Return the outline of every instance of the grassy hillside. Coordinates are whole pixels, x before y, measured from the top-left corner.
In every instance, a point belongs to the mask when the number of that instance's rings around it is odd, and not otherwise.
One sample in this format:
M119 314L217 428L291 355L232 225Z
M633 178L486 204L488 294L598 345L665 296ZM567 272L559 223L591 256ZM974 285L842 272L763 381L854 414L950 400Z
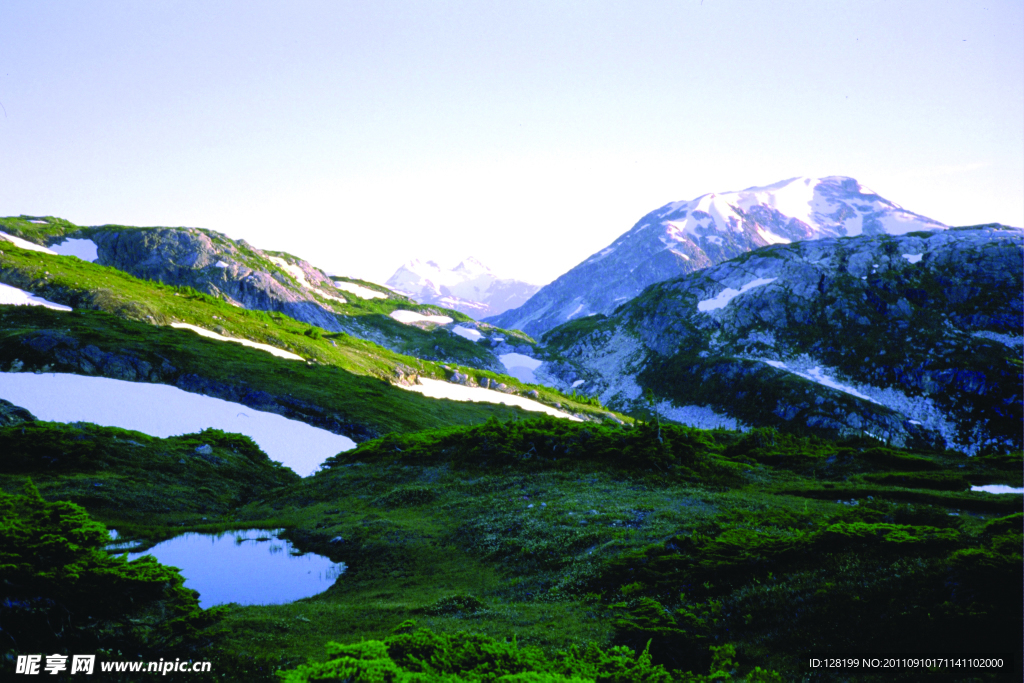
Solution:
M0 367L8 371L15 360L28 364L24 368L88 374L98 373L125 379L181 384L183 375L194 375L206 381L193 385L193 390L221 397L244 396L258 390L271 395L280 412L361 439L390 432L483 421L492 415L507 415L520 409L428 399L392 386L395 381L414 381L418 375L444 379L459 371L476 382L486 378L505 384L517 393L538 390L537 400L585 415L608 416L607 412L543 387L528 387L515 379L487 371L428 361L404 355L343 333L326 333L281 314L243 309L188 288L170 286L138 279L114 269L67 257L38 253L5 244L0 257L0 281L76 309L70 315L33 307L1 307ZM133 358L148 364L148 372L117 376L84 366L77 353L58 359L63 336L77 341L79 347L95 346L104 353ZM202 338L190 331L163 327L175 322L189 323L228 336L270 345L302 356L306 363L276 358L265 352ZM445 334L453 343L474 345L463 338ZM56 342L32 344L41 335ZM406 327L382 315L389 324ZM166 362L173 370L161 371Z
M464 631L479 635L481 648L502 649L512 639L552 672L572 648L623 646L638 654L649 648L650 665L670 671L673 680L699 680L731 656L730 672L712 680L742 680L757 667L777 671L781 679L753 673L748 680L803 680L805 652L1011 652L1020 658L1021 496L969 492L971 483L1020 484L1021 455L978 457L897 450L857 441L831 442L761 430L745 435L650 424L632 428L536 419L387 436L340 455L315 476L269 489L197 518L193 509L164 517L166 528L283 528L296 546L348 563L349 570L325 594L286 605L225 608L222 616L225 633L213 652L227 673L232 662L263 661L267 673L237 680L271 680L269 670L325 660L324 643L336 641L331 669L346 666L359 642L379 641L372 667L411 666L396 649L400 634L424 627L437 636L416 635L451 655L459 649L441 636ZM813 680L960 680L942 673L917 670L902 675L822 675ZM54 473L50 467L44 496L68 495L77 472ZM137 447L122 446L118 468L155 468ZM160 537L160 519L148 525L126 523L127 537ZM39 462L4 478L6 489L50 466ZM111 515L108 501L78 498L93 515ZM111 488L127 509L140 503L129 487ZM969 680L1008 680L1002 674L982 671ZM656 678L591 678L582 680L664 680ZM505 653L505 663L527 655Z

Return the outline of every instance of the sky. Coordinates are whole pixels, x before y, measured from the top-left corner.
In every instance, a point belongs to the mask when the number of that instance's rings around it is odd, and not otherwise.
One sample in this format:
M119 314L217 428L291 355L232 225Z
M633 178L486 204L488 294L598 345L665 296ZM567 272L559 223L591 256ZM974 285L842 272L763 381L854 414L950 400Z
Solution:
M45 2L4 0L0 13L0 215L53 215L81 224L193 226L213 229L261 248L288 251L332 272L382 282L413 257L452 265L472 254L504 276L545 284L610 243L649 211L670 202L803 176L849 175L902 207L950 225L996 222L1024 226L1024 4L1017 0L679 0L644 3L532 1L258 2Z

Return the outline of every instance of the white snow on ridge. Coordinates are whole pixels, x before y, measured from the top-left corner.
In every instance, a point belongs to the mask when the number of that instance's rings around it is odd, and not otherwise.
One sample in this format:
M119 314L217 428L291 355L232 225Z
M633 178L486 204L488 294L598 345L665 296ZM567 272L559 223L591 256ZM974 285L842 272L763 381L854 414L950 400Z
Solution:
M538 382L534 372L542 365L543 361L521 354L515 353L507 353L498 356L499 360L505 367L508 374L523 382L535 384Z
M280 267L294 277L299 284L309 290L325 298L343 303L348 303L345 299L325 292L313 285L308 281L304 272L298 265L292 264L279 257L267 256L269 260Z
M791 240L777 235L758 226L757 231L758 235L770 245L775 244L787 244L791 243Z
M902 254L901 256L905 259L911 264L915 264L921 261L923 254Z
M858 391L852 387L838 382L824 373L820 366L815 366L800 370L790 366L781 361L757 358L757 360L773 367L784 370L808 380L837 390L854 396L858 398L876 403L878 402Z
M566 321L571 320L575 316L579 314L583 309L585 305L584 303L580 303L566 318Z
M98 257L98 249L96 243L90 239L69 238L59 244L53 245L52 250L55 253L62 256L73 256L88 262L95 262Z
M453 319L449 316L435 315L426 316L416 312L402 309L392 311L389 315L392 319L404 324L409 324L421 322L441 324L442 325L452 323Z
M456 334L471 341L476 342L482 337L482 333L475 329L462 326L454 326L451 331Z
M362 286L357 284L343 281L334 281L334 286L338 288L353 294L363 299L387 298L386 294Z
M270 458L281 462L303 477L316 471L325 459L355 446L351 439L272 413L255 410L243 405L203 395L186 392L169 385L129 382L107 378L66 374L0 373L0 397L28 410L41 420L64 422L88 422L138 431L157 437L167 437L214 428L250 436Z
M54 251L40 245L28 241L16 236L0 231L0 239L8 241L17 246L27 250L56 255Z
M726 288L720 293L711 299L699 301L697 307L699 311L706 312L714 310L722 309L738 296L756 287L762 286L773 282L778 278L758 278L746 284L745 284L738 290L730 288Z
M15 287L0 283L0 305L24 305L41 306L59 311L72 311L71 307L55 303Z
M237 343L249 347L265 351L275 356L286 359L305 361L302 357L295 354L270 345L254 342L250 340L242 338L233 338L224 336L212 331L191 324L176 322L178 323L171 323L171 327L178 329L187 329L193 331L201 336L216 340Z
M411 386L394 385L403 389L416 392L430 398L452 400L466 402L486 402L490 403L517 406L528 411L542 412L555 417L577 421L582 421L574 416L557 410L542 403L520 396L507 394L482 388L468 387L439 380L435 380L420 377L420 384Z

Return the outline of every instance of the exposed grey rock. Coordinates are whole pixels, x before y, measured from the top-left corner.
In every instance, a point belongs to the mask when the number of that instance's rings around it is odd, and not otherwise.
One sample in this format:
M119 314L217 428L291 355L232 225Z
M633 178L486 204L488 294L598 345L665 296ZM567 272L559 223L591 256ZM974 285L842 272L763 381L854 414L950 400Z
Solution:
M37 421L35 417L32 413L25 409L15 405L5 399L0 399L0 427L15 425L23 423Z
M1020 448L1022 415L1019 346L1012 344L1024 327L1024 232L998 226L932 232L822 240L767 247L697 273L655 285L613 315L561 326L543 337L556 362L545 363L542 370L562 377L588 377L587 387L613 408L648 408L642 390L652 388L664 417L707 426L709 420L740 428L769 425L827 434L865 434L897 444L944 445L970 453Z

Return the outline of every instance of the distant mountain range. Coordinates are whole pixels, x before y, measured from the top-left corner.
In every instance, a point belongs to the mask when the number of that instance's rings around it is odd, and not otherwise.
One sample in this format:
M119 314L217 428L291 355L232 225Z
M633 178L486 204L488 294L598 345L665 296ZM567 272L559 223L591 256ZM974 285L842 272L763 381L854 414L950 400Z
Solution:
M388 287L422 304L435 305L456 310L477 319L497 315L522 305L539 290L538 286L512 279L503 279L494 274L488 267L473 257L469 257L451 269L445 269L434 261L413 260L400 267L386 283Z
M944 224L911 212L869 190L852 178L835 176L822 178L801 177L735 192L705 194L693 200L669 203L647 214L617 240L538 291L523 305L486 320L503 328L517 328L536 337L564 322L599 313L609 314L650 285L712 266L760 247L816 239L865 235L901 235L913 231L945 229Z

